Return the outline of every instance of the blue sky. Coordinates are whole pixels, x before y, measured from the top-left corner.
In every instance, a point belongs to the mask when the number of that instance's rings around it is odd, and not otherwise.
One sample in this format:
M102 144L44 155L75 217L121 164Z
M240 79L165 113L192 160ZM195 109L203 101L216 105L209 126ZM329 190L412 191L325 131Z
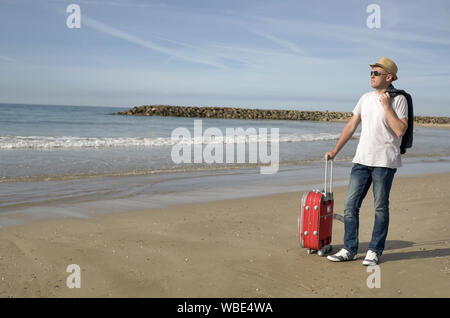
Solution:
M0 102L70 105L114 106L127 107L145 104L157 104L351 111L362 93L370 91L369 66L383 56L391 58L399 67L398 80L393 84L411 93L415 100L415 114L450 116L450 1L352 1L184 0L174 1L112 0L28 0L0 0ZM73 2L81 7L81 29L68 29L66 8ZM380 6L381 28L368 29L366 8L373 3Z

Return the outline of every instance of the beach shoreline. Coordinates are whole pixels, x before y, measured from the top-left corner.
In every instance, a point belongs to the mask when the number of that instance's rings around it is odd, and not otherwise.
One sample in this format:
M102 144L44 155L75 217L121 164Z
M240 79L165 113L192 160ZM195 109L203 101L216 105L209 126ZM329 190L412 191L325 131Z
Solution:
M394 181L391 196L391 223L385 251L381 259L381 288L368 288L367 281L369 274L361 263L370 238L373 221L373 198L370 191L361 209L359 260L343 264L336 264L314 255L308 255L298 245L297 220L301 193L284 193L264 196L178 205L169 207L97 216L87 219L52 219L0 230L0 297L322 297L449 297L448 282L450 271L450 237L448 233L450 196L447 187L450 177L449 172L418 176L398 176ZM72 263L81 267L81 289L66 287L67 268ZM335 221L333 225L333 239L334 251L342 247L343 224ZM342 214L346 186L335 188L335 212Z

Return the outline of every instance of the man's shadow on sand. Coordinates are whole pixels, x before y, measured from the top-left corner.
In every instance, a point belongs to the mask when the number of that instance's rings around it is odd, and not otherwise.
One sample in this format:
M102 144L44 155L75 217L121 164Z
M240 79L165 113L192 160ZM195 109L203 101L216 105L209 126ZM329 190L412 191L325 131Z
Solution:
M379 263L393 261L405 260L412 259L418 259L440 257L450 257L450 248L441 248L429 249L429 245L442 245L450 241L450 239L444 240L421 242L418 243L409 241L397 240L387 240L386 243L385 249ZM427 249L423 250L415 251L396 252L392 253L388 252L389 251L399 249L414 247L427 246ZM364 252L368 250L369 242L359 242L359 252ZM333 245L333 251L337 251L344 246L342 245Z

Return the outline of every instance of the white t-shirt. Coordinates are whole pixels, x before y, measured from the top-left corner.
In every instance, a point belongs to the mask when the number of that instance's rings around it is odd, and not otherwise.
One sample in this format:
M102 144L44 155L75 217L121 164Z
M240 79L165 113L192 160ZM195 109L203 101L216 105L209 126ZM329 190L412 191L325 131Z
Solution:
M374 167L380 167L397 168L402 166L400 152L400 148L402 137L398 137L390 127L386 118L384 109L381 104L380 99L381 95L379 95L374 91L365 94L361 97L352 113L361 117L361 133L359 142L353 162ZM391 106L399 119L408 118L408 107L406 98L402 95L398 95L390 101Z

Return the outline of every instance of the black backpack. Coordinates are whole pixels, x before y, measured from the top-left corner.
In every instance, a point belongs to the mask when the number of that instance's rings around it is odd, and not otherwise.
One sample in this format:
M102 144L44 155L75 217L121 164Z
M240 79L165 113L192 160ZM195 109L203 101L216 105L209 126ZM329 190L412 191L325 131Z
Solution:
M391 98L393 98L398 95L402 95L406 98L408 106L408 127L402 139L400 149L400 153L402 154L406 153L406 148L411 148L413 143L414 114L413 109L413 103L411 95L405 91L396 89L392 84L386 90L389 94Z

